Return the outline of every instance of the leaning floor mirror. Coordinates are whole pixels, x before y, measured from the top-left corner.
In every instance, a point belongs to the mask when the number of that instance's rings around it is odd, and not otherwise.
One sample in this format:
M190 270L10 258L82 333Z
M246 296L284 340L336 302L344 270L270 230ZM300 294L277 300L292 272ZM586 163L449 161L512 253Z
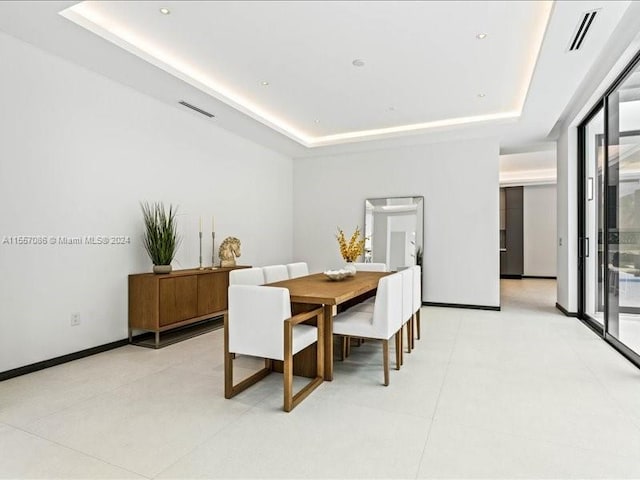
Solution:
M365 204L365 262L378 263L385 263L388 271L400 270L417 264L422 266L422 261L424 249L424 209L423 204L424 196L411 196L409 197L394 197L366 199Z

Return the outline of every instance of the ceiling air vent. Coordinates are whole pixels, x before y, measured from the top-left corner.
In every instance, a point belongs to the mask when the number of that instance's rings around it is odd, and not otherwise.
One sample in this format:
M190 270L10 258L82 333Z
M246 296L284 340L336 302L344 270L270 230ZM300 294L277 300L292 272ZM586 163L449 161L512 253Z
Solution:
M569 51L575 51L579 50L584 41L585 38L599 10L592 10L594 11L585 12L582 17L578 23L576 30L574 34L571 39L569 46Z
M179 101L179 105L180 104L197 112L210 118L214 118L216 116L206 111L195 106L184 101Z

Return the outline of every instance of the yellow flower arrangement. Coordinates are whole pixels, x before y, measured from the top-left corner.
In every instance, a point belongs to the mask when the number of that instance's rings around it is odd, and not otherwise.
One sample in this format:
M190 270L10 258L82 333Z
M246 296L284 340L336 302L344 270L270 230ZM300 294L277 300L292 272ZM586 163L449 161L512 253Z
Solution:
M336 237L338 241L341 255L346 262L354 262L358 257L364 253L365 238L361 238L361 233L359 227L356 228L348 243L347 242L343 230L338 227L338 233Z

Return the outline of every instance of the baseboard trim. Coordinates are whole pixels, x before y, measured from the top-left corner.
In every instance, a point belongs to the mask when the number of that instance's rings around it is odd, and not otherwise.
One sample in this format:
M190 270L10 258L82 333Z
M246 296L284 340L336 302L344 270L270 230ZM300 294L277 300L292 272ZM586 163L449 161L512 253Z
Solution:
M0 382L8 379L34 372L58 365L86 357L124 346L130 344L127 338L79 351L20 367L3 372L0 372Z
M458 304L450 303L428 302L422 302L422 306L429 306L451 308L472 309L481 310L500 311L502 307L498 306L474 305L470 304Z
M527 275L523 275L522 278L525 279L550 279L557 280L557 277L555 276L541 276Z
M523 275L519 274L501 274L500 277L502 279L517 279L519 280L523 278Z
M568 317L572 317L577 318L578 316L577 312L571 312L566 309L561 305L558 303L555 304L555 305L557 309L561 311L564 315Z

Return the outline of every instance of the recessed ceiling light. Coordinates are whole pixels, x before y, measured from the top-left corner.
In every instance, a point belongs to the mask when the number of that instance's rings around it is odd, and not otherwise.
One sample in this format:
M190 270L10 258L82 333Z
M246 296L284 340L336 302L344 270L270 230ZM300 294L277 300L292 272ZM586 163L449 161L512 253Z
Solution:
M352 65L358 67L362 67L366 64L365 63L363 60L359 59L355 59L352 61Z
M190 85L216 98L230 106L239 109L248 115L308 148L313 148L325 145L369 140L372 136L388 137L435 128L452 127L458 125L491 121L504 121L516 119L522 115L524 103L530 89L536 62L540 58L544 34L549 24L554 2L534 2L540 6L532 26L527 48L522 53L524 69L520 76L517 95L499 111L489 114L460 117L450 117L425 121L416 118L414 123L404 123L391 127L354 130L323 136L312 135L268 108L253 102L234 85L208 75L203 67L191 64L168 49L150 39L138 34L124 24L119 24L114 19L105 17L95 5L100 2L74 2L74 5L63 10L60 15L93 33L112 42L137 57L164 71L177 75ZM473 29L467 33L470 42ZM349 54L343 59L345 68ZM157 2L153 8L159 9ZM385 108L383 103L377 108Z
M484 93L479 93L477 96L480 98L483 98L487 95Z
M262 81L261 84L263 86L269 86L269 82L267 81Z
M320 120L319 119L315 119L314 122L314 123L319 124L320 122Z
M480 40L484 39L488 36L487 35L486 33L480 33L476 35L476 38Z
M163 7L159 9L160 13L162 13L164 15L169 15L171 13L169 9L165 7Z

